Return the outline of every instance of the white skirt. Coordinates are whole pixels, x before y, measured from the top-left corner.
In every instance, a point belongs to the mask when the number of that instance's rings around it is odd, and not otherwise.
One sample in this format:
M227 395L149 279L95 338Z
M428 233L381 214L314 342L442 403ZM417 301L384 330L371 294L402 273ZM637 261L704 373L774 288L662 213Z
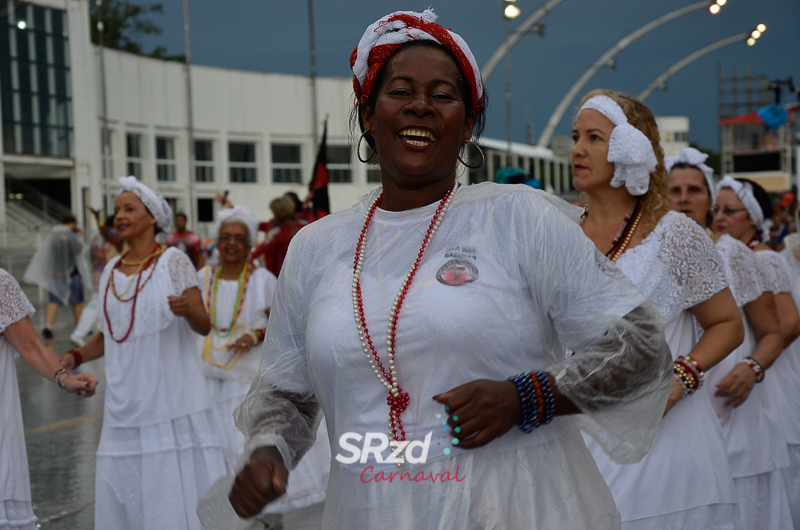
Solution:
M324 418L318 429L316 442L303 457L294 470L290 471L287 493L266 506L261 514L270 514L281 513L302 508L325 501L328 481L331 456L326 425ZM251 384L236 380L211 377L207 375L206 380L212 405L218 415L222 430L221 437L223 441L227 473L231 475L236 475L234 467L244 449L244 436L235 426L233 419L233 412L246 395Z
M736 505L730 504L717 504L671 513L659 516L623 522L621 530L741 530L745 528L741 522Z
M739 500L739 509L745 529L784 530L794 528L782 476L781 470L776 470L769 473L733 479Z
M37 519L32 510L32 503L27 501L0 500L0 530L36 530L36 525Z
M800 529L800 445L792 444L788 446L791 467L781 469L783 476L792 517L796 527Z
M141 427L115 427L103 426L97 454L95 500L95 530L140 530L162 528L173 530L203 530L195 513L198 498L225 470L222 448L218 438L219 427L212 411L210 409L160 423Z

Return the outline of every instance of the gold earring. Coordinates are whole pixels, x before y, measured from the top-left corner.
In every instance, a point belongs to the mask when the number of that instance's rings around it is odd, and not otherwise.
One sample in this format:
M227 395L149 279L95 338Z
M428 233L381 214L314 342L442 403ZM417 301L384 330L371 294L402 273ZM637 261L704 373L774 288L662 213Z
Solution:
M458 160L466 167L470 169L479 169L484 165L485 161L485 156L483 152L479 146L474 142L469 140L464 143L468 143L473 145L475 149L479 152L482 158L481 163L476 166L471 166L462 160L459 153Z
M373 158L376 151L375 149L372 149L372 153L367 160L362 159L360 152L360 146L362 141L367 134L372 134L372 129L368 129L363 132L358 141L356 151L357 157L359 161L366 164Z

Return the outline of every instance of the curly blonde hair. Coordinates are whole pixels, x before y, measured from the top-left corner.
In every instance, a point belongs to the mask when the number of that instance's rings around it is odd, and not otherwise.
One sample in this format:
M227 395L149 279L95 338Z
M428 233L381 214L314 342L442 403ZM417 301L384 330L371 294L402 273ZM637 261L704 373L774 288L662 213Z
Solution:
M644 133L650 141L657 159L656 170L650 174L650 182L648 190L641 198L643 210L642 225L645 236L653 230L665 213L669 210L670 202L668 188L668 178L664 163L664 153L660 143L659 131L653 113L646 105L630 94L606 89L595 89L582 98L581 107L588 100L596 96L607 96L616 102L624 112L630 124ZM582 192L579 197L581 204L585 206L589 199Z

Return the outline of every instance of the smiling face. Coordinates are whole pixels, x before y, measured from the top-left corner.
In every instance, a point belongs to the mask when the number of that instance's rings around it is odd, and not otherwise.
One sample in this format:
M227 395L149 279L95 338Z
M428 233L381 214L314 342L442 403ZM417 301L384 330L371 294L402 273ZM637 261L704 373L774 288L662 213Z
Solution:
M707 215L712 205L704 174L699 169L692 167L684 167L682 168L673 168L669 175L669 190L672 209L685 214L702 226L706 226Z
M126 191L122 193L116 198L114 212L115 210L114 227L121 238L128 241L148 232L155 234L156 221L139 198L135 193Z
M713 229L715 233L722 234L728 234L732 237L748 244L756 233L755 225L748 213L744 205L738 198L735 192L732 189L726 188L719 191L717 195L713 220Z
M595 190L609 187L615 168L614 164L608 161L609 140L615 125L601 113L593 109L587 109L580 112L574 123L572 135L574 143L572 151L573 181L574 186L577 190L590 194Z
M365 128L373 131L376 149L379 154L384 187L394 187L406 190L419 189L454 179L458 154L463 143L470 139L474 122L466 113L464 98L458 88L461 71L449 54L440 48L418 45L401 49L386 64L381 86L376 86L377 95L374 106L365 105L361 115Z
M222 225L217 236L217 247L219 251L221 261L223 265L239 264L246 260L250 252L249 237L249 232L246 226L239 222L233 221Z

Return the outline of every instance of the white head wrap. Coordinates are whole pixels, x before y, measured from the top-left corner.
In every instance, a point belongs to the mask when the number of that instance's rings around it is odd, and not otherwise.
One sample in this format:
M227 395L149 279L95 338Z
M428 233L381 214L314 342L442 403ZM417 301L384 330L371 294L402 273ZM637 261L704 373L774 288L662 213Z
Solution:
M237 205L232 208L221 210L218 214L218 220L216 226L217 237L223 225L233 222L239 222L243 224L247 227L249 233L248 240L251 247L255 242L259 223L254 213L247 207Z
M650 178L650 173L656 169L657 161L651 142L643 132L631 125L622 109L614 100L607 96L600 95L591 98L582 106L579 112L588 109L595 109L609 119L616 126L610 135L607 160L615 164L615 171L611 183L612 187L620 187L624 184L632 196L637 196L645 194L649 188Z
M370 68L369 61L370 52L376 47L388 44L401 44L414 40L429 40L439 43L452 52L459 61L460 68L465 69L464 61L469 65L471 72L465 71L466 77L473 76L468 81L474 92L473 107L479 107L483 92L483 88L479 67L467 43L457 34L434 23L438 17L430 7L421 13L410 11L400 11L384 16L366 29L351 57L351 67L359 88L363 89ZM416 20L413 24L407 20L402 20L402 17L412 17ZM370 85L366 91L372 90ZM356 90L357 95L361 90Z
M702 172L705 178L711 199L712 205L716 202L716 190L713 179L713 169L708 166L704 163L709 156L692 147L682 148L677 156L669 157L665 159L665 165L668 176L674 165L681 163L686 164L695 168Z
M165 232L170 230L173 213L171 208L162 195L140 182L133 176L119 178L120 188L120 194L124 192L131 192L137 195L150 213L156 220L156 224L158 228Z
M766 220L765 221L763 211L755 197L752 186L748 183L738 181L727 175L725 175L717 185L716 190L717 194L723 189L730 189L734 192L745 207L759 234L765 242L769 242L769 231L772 224L772 219Z

